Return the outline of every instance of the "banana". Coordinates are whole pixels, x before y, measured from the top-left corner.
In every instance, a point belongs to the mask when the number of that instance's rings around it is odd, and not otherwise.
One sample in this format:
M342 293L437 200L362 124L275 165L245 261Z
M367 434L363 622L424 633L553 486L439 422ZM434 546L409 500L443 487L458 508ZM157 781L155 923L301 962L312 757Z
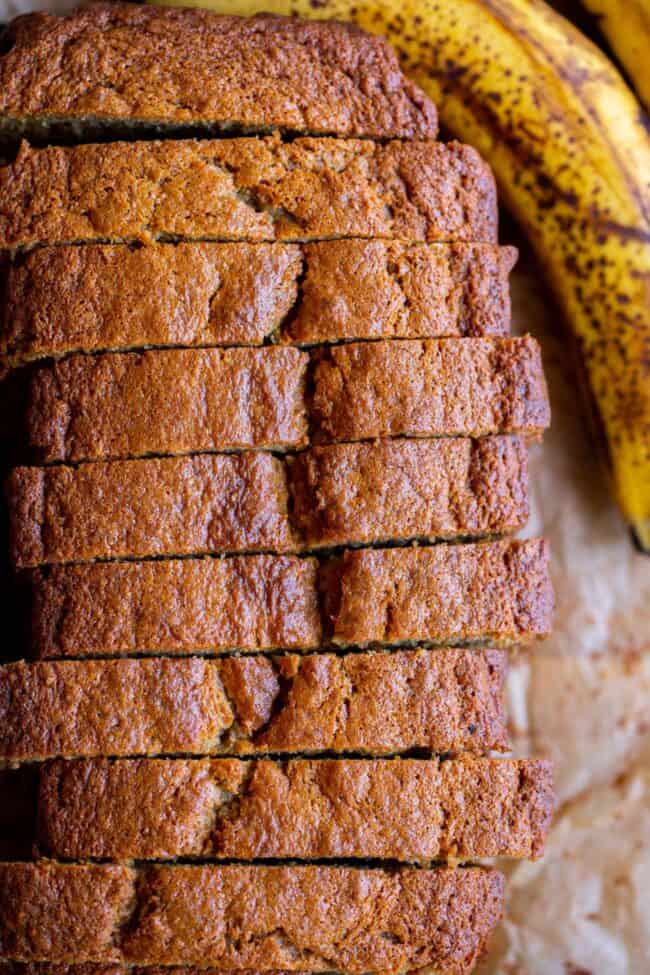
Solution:
M650 111L650 66L647 59L650 48L650 0L626 0L623 10L619 0L583 0L584 7L598 18L600 27L629 76L646 108Z
M442 123L457 137L474 145L492 165L504 201L529 237L566 318L579 351L598 431L605 444L615 495L642 548L650 552L650 142L637 101L607 58L567 21L540 0L344 0L203 0L200 4L223 12L247 15L260 11L352 20L370 31L385 34L399 51L405 69L437 103Z

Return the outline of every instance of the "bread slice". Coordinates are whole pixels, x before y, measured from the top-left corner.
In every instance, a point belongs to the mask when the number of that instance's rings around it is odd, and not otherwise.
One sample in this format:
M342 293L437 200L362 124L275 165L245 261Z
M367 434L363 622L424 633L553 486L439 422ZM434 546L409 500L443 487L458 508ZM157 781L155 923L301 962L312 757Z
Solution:
M333 347L314 355L313 396L310 402L310 414L316 442L351 441L390 436L482 436L494 433L519 433L537 437L550 424L550 410L539 345L531 336L524 338L362 342Z
M477 440L461 439L426 440L400 439L316 447L294 457L290 470L294 526L309 548L394 541L448 539L456 537L480 537L515 531L524 525L528 515L527 451L523 440L505 436Z
M277 336L281 341L306 345L352 339L487 336L507 335L510 319L508 276L516 257L516 249L488 244L408 244L398 241L348 239L307 244L227 243L162 244L141 248L109 245L44 247L19 256L8 269L4 313L0 310L0 352L11 364L78 351L118 351L154 346L255 345Z
M476 441L465 439L421 440L401 439L313 448L286 461L262 452L91 463L79 467L15 468L8 486L13 560L18 567L99 559L257 551L286 552L347 544L494 535L519 529L527 518L527 471L525 443L515 437L490 437Z
M93 463L77 468L17 468L10 477L9 498L14 560L18 566L49 562L80 561L93 558L256 550L289 551L297 547L287 511L288 496L284 464L270 453L255 453Z
M418 241L470 241L497 242L497 211L494 181L488 166L472 148L455 143L395 142L379 144L364 140L300 139L285 144L272 137L261 139L186 140L159 142L116 143L35 149L23 144L14 162L0 169L0 248L13 249L49 243L150 241L163 239L202 240L296 241L335 237L384 237Z
M374 644L457 642L525 643L549 634L552 624L554 597L550 574L548 543L541 538L522 541L512 540L473 544L383 549L345 550L341 559L328 562L320 572L325 624L330 628L333 642L341 646L368 646Z
M154 866L143 868L103 865L65 865L42 860L36 863L7 863L0 865L0 942L5 958L28 961L125 961L136 963L216 965L225 970L253 968L261 971L280 968L290 971L398 972L430 966L437 972L458 975L471 969L501 914L504 882L499 872L480 868L392 871L340 866Z
M27 433L30 447L40 462L81 460L252 448L263 448L278 451L303 447L309 442L305 389L308 355L296 348L254 348L155 351L94 356L75 356L38 370L32 380L27 415Z
M41 662L9 664L0 669L0 757L16 762L65 757L257 753L292 754L334 752L383 755L421 748L434 752L505 750L509 744L501 702L507 655L499 650L440 649L371 653L230 657L218 660L163 658Z
M207 451L263 448L277 451L300 448L308 443L308 416L316 442L354 441L385 436L482 436L493 433L517 433L538 437L549 422L550 414L539 347L532 338L380 342L347 344L313 356L313 395L305 395L308 354L293 348L173 350L71 357L39 370L33 376L26 415L28 443L39 463L182 454Z
M362 858L424 863L450 859L462 861L495 856L540 857L553 806L550 762L464 758L455 760L377 759L211 760L101 759L47 764L40 772L37 849L41 855L67 860L172 860L180 858L256 860L273 858L298 860Z
M304 649L319 647L323 637L318 591L318 566L315 559L286 556L253 555L222 558L100 563L35 570L29 575L33 652L39 657L72 657L167 653L218 652L237 650Z
M319 570L315 558L259 555L206 559L95 563L35 570L28 575L33 654L40 658L110 656L120 654L188 654L194 652L256 651L279 648L307 650L332 641L341 645L465 642L480 640L505 644L526 642L549 633L553 606L546 542L535 540L346 551L341 558L324 560ZM322 615L319 606L319 584L323 600Z
M351 25L266 16L247 18L220 16L200 10L177 10L107 2L76 10L64 17L36 14L16 19L6 32L0 70L0 133L44 139L59 135L88 139L88 133L139 133L152 131L171 136L180 129L267 131L277 128L290 132L325 133L340 136L436 138L437 112L426 96L401 73L396 55L384 38L364 33Z

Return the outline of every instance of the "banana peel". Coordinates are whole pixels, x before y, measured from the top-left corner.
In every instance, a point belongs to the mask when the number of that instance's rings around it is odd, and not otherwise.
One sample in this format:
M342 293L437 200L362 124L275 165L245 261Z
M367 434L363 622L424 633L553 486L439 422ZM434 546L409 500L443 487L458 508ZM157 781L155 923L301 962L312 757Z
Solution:
M650 49L650 0L626 0L623 8L620 0L583 0L583 6L597 17L601 29L626 71L646 109L650 110L650 65L648 61L648 53Z
M491 164L500 187L501 197L529 237L577 345L617 501L640 546L650 553L650 140L641 108L613 65L588 39L541 0L337 0L202 0L201 5L226 13L249 15L260 11L353 21L367 30L386 35L400 53L404 69L436 102L442 123L457 137L475 146Z

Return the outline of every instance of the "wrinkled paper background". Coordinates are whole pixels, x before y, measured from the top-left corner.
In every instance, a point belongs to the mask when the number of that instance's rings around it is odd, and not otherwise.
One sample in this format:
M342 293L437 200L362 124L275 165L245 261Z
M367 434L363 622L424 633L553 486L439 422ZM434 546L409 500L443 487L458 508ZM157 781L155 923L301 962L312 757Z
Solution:
M611 501L587 431L568 341L562 334L559 316L544 287L541 274L527 248L518 240L523 253L512 277L513 322L516 332L531 331L542 343L553 412L553 426L531 458L533 510L525 535L544 534L550 539L557 604L555 636L513 660L508 692L515 754L550 757L555 762L558 808L543 861L505 867L510 875L508 912L481 970L482 975L650 975L650 558L637 554ZM31 9L67 10L76 5L70 0L0 0L0 22ZM508 225L501 238L510 243L517 233Z

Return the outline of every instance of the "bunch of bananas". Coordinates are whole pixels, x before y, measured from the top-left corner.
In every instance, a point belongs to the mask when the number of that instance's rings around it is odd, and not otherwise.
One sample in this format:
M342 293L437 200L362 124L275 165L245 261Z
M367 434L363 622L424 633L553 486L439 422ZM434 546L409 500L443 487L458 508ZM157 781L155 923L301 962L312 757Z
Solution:
M650 140L640 105L606 57L567 21L539 0L310 0L198 0L201 4L223 12L249 15L261 11L354 21L368 30L386 35L401 54L404 68L437 103L442 123L457 137L474 145L493 166L503 199L530 239L577 344L599 438L604 443L617 500L640 545L650 552ZM603 15L609 12L612 42L629 61L629 72L650 80L650 67L642 61L649 49L650 27L641 15L648 0L621 5L614 0L587 0L588 6ZM639 14L640 36L634 36L634 21L626 21L630 9ZM641 44L641 58L629 53ZM626 42L614 43L622 32Z

